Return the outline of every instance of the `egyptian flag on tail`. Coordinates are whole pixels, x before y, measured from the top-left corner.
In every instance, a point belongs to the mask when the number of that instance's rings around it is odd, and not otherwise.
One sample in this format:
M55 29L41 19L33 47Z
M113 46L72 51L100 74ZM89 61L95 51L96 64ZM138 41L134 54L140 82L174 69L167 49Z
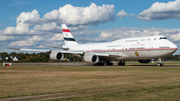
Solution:
M76 41L67 27L66 24L61 24L62 28L63 35L65 44L66 46L71 45L79 44L76 42Z

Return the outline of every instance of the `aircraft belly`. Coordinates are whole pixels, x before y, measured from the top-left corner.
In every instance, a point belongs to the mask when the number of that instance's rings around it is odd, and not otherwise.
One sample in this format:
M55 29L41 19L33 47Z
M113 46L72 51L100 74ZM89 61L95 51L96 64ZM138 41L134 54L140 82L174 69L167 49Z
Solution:
M162 57L173 53L175 51L169 50L146 50L140 51L142 50L138 51L126 51L123 53L127 54L130 58L128 59L152 59Z
M174 51L175 51L177 50L163 49L165 50L161 49L157 49L152 50L128 50L118 51L102 52L96 52L98 56L99 53L99 58L102 60L121 60L136 59L152 59L166 56L167 55L174 53ZM109 54L109 56L101 55L103 54ZM93 55L93 52L92 53Z

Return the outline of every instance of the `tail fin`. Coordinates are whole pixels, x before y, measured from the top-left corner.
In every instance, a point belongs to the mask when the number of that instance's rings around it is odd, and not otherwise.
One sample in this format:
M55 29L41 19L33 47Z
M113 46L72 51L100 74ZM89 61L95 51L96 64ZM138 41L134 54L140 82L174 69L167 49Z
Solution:
M71 45L79 44L76 42L76 41L67 27L66 24L61 24L63 33L64 41L66 46Z

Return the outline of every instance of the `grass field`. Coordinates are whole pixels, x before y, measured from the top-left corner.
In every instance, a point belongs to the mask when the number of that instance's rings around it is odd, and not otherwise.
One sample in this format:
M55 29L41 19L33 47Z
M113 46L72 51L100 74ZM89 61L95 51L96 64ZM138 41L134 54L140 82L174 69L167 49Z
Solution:
M15 65L10 67L6 67L0 66L0 99L10 98L23 96L27 96L60 93L65 93L65 97L59 98L57 96L50 97L56 101L69 101L73 100L82 101L86 100L89 101L95 100L110 101L108 100L114 101L121 100L130 101L134 100L143 101L159 100L164 101L168 101L172 100L179 101L180 99L180 67L172 65L180 65L180 62L167 62L164 67L158 67L153 64L148 65L148 66L135 63L130 63L125 66L59 66L37 65Z

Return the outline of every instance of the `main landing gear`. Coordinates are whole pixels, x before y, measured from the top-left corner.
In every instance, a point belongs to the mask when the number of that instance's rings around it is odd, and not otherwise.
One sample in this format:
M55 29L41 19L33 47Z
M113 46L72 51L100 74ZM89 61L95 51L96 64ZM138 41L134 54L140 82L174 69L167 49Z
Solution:
M103 62L105 61L100 61L96 63L95 62L94 66L104 66L106 63L106 66L113 66L113 62L109 61ZM125 66L125 60L122 60L118 62L118 66Z
M105 61L107 62L101 61L98 62L93 65L96 66L104 66L106 62L106 66L113 66L113 63L110 61Z
M96 63L95 62L94 66L104 66L105 64L105 62L104 61L100 61Z
M157 66L163 66L163 61L162 63L161 58L159 58L158 61Z
M113 63L110 61L106 61L106 66L113 66Z
M118 66L125 66L125 61L124 60L120 60L122 61L118 62Z

